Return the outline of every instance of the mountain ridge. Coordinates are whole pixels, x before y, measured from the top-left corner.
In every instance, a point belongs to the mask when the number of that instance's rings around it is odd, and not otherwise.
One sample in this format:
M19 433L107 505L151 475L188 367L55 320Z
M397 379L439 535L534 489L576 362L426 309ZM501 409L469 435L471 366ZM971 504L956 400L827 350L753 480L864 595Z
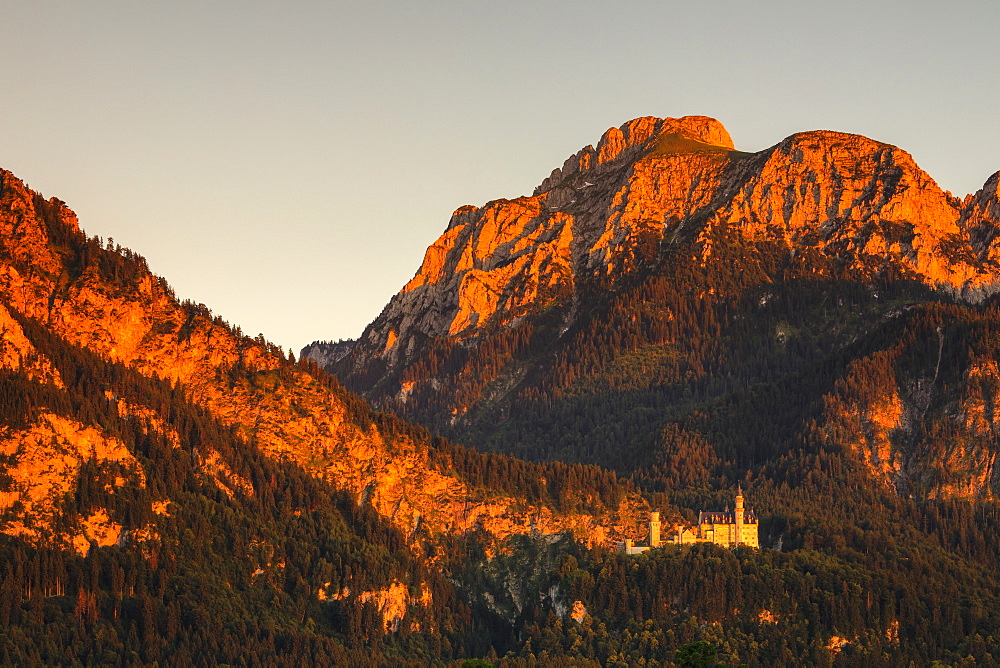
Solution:
M779 239L791 247L815 248L822 240L837 253L875 257L915 274L927 283L958 292L974 302L996 290L996 251L992 244L997 223L996 177L963 204L942 190L900 149L855 135L825 131L797 133L760 153L727 160L720 152L659 154L647 147L671 133L675 119L640 118L605 133L596 150L588 146L546 179L533 196L489 202L483 208L463 206L454 213L444 234L428 248L421 268L360 338L366 358L387 357L391 365L405 347L414 314L432 314L438 319L419 324L420 335L456 335L499 312L506 322L559 288L569 290L589 272L627 273L643 246L686 231L684 227L703 222L699 240L703 253L710 253L712 228L736 224L747 240ZM611 178L598 202L590 193L602 190L599 184L567 186L566 179L579 179L581 174ZM889 230L864 229L883 221L903 227ZM786 199L782 190L803 189L803 193ZM431 287L448 277L453 282L436 291ZM837 171L838 165L849 164L850 176ZM614 180L613 174L624 167L631 172ZM977 231L974 245L968 234L973 227ZM694 116L699 123L718 122Z
M487 433L518 411L540 424L532 406L563 396L573 387L566 365L598 374L644 349L672 369L671 384L705 374L706 361L723 374L735 373L717 358L694 362L711 343L689 343L696 338L726 336L728 318L756 317L740 301L750 298L767 303L770 285L856 283L911 299L982 304L1000 288L997 248L1000 173L990 176L983 188L961 200L944 191L902 149L857 135L831 131L799 132L754 155L737 152L721 124L705 117L662 119L644 117L607 131L596 149L587 146L546 179L533 196L458 208L441 237L429 247L419 270L345 354L327 366L350 388L379 405L474 445L485 438L497 447L529 457L552 457L520 448L517 436L505 445ZM606 331L603 344L594 343L595 318L610 318L620 332ZM312 344L302 354L320 359L325 348ZM605 344L586 361L577 350ZM875 307L879 318L893 317L894 308ZM906 432L897 420L893 439ZM648 435L636 449L651 446Z
M140 374L162 380L180 388L188 401L206 410L242 437L254 440L269 457L289 461L355 495L412 536L419 525L428 536L459 534L478 528L494 531L498 537L533 531L556 533L570 528L598 542L614 540L616 533L634 524L628 515L638 513L644 502L632 496L619 519L616 508L601 522L588 513L565 514L509 496L473 490L444 457L432 454L427 436L415 436L388 417L380 418L321 373L288 360L280 349L261 338L249 339L200 304L179 303L164 280L152 275L141 256L82 235L75 214L58 199L44 200L7 171L0 171L0 264L0 325L6 331L0 352L5 369L27 375L27 380L64 388L57 366L40 351L25 327L29 321L72 346L83 347L111 363L122 364ZM123 416L133 413L161 425L163 421L130 397L117 396L109 387L104 391ZM13 445L23 434L11 440L11 472L33 464ZM28 478L7 493L10 508L17 503L18 490L30 494ZM226 468L214 452L201 452L209 468ZM70 479L57 481L55 489L66 489L79 462L65 470ZM48 431L56 418L41 417L35 428Z

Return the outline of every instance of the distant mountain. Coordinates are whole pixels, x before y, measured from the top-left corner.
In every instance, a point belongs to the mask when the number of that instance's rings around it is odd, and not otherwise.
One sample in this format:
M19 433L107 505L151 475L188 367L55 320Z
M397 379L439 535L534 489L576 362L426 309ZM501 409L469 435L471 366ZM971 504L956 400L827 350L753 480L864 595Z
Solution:
M318 341L308 345L301 350L301 356L314 360L319 366L324 368L334 365L350 353L356 344L356 340L348 339L349 340L327 341Z
M595 148L588 145L545 179L532 196L459 208L441 237L428 248L421 268L347 352L333 361L329 347L317 343L304 350L377 406L423 423L464 443L533 458L591 462L644 476L661 465L662 429L693 431L706 442L709 469L728 460L742 469L788 451L812 422L830 432L848 420L864 438L838 439L868 461L876 474L910 494L991 498L995 493L992 400L984 385L1000 379L979 353L962 350L991 317L988 299L1000 288L998 174L963 201L940 189L902 149L859 136L827 131L798 133L757 154L738 152L721 123L703 116L675 119L640 118L607 131ZM723 410L718 402L745 402L753 390L770 395L769 414L749 405L728 409L736 430L726 434L697 415ZM878 391L844 404L839 393L856 383L878 383ZM941 430L961 436L962 447L928 436ZM924 353L923 365L901 362Z

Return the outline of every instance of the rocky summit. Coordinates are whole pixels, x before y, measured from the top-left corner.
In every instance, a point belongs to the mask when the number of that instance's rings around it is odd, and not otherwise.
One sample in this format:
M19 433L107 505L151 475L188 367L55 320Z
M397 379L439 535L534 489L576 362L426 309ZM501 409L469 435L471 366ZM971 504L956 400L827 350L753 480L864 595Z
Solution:
M940 189L903 149L862 136L828 131L800 132L757 154L737 151L724 126L710 117L643 118L609 129L595 146L586 146L549 175L531 196L458 208L440 238L428 248L420 269L357 340L334 349L317 343L303 350L377 405L417 420L464 442L533 457L593 460L627 474L659 444L658 429L687 414L670 395L740 376L745 387L784 366L799 373L871 333L878 326L944 303L977 307L1000 289L998 174L991 177L980 191L960 199ZM867 436L853 446L887 482L909 489L933 477L949 479L927 494L994 495L992 449L963 445L947 467L917 453L918 432L929 427L926 395L912 389L932 385L925 374L910 377L902 371L884 377L885 405L852 405ZM561 428L539 428L543 406L609 391L605 383L625 377L623 389L652 392L637 403L648 408L671 406L619 447L633 454L585 457L607 446L572 441ZM751 321L770 321L765 346L780 344L769 369L742 370L736 340ZM836 293L852 284L874 299L865 322L858 321L859 308ZM976 392L948 399L962 415L981 414ZM996 377L981 361L967 360L960 371L966 384L972 377ZM989 420L957 425L976 443L994 428ZM627 433L636 431L626 409L608 419ZM814 398L835 405L833 385ZM807 299L791 314L776 303ZM804 353L798 362L789 361L789 345ZM843 415L826 414L824 424L841 422ZM787 427L800 435L804 423Z
M736 151L726 129L717 121L708 117L659 118L643 117L607 131L595 147L587 145L544 180L531 196L461 207L453 215L443 235L427 249L422 266L360 338L355 367L379 358L391 368L408 362L421 340L443 336L467 338L534 312L559 299L572 299L585 284L634 272L681 239L690 240L703 261L712 256L714 239L721 233L748 243L775 242L804 266L818 253L859 277L892 270L975 303L997 290L999 268L996 243L1000 208L995 174L980 191L961 200L942 190L902 149L857 135L825 131L798 133L754 155Z

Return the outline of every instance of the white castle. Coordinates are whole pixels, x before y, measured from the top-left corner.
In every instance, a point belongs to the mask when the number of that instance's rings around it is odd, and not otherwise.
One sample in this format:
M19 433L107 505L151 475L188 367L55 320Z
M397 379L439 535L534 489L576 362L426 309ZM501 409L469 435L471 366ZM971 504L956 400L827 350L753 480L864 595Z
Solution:
M665 544L682 545L698 543L714 543L729 548L744 545L759 549L758 518L752 510L745 510L743 492L739 488L735 500L735 507L734 511L712 512L699 512L698 525L691 527L677 525L675 534L665 539L661 539L661 525L658 512L654 511L650 513L649 534L649 545L634 545L632 540L627 539L619 544L619 550L629 554L638 554Z

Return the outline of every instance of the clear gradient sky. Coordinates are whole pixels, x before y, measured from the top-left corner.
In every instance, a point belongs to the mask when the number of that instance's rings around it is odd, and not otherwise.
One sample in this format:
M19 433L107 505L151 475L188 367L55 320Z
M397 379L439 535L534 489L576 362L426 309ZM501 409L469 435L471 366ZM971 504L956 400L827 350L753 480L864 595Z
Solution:
M204 304L244 330L296 350L314 339L355 338L418 267L426 247L443 231L455 207L525 194L580 147L597 141L604 130L638 116L710 115L725 123L740 150L758 151L799 130L830 129L862 134L903 147L945 188L964 197L1000 168L1000 81L996 53L1000 2L665 1L324 2L31 0L3 2L0 17L0 129L0 164L46 195L59 197L78 213L84 229L141 253L181 296Z

